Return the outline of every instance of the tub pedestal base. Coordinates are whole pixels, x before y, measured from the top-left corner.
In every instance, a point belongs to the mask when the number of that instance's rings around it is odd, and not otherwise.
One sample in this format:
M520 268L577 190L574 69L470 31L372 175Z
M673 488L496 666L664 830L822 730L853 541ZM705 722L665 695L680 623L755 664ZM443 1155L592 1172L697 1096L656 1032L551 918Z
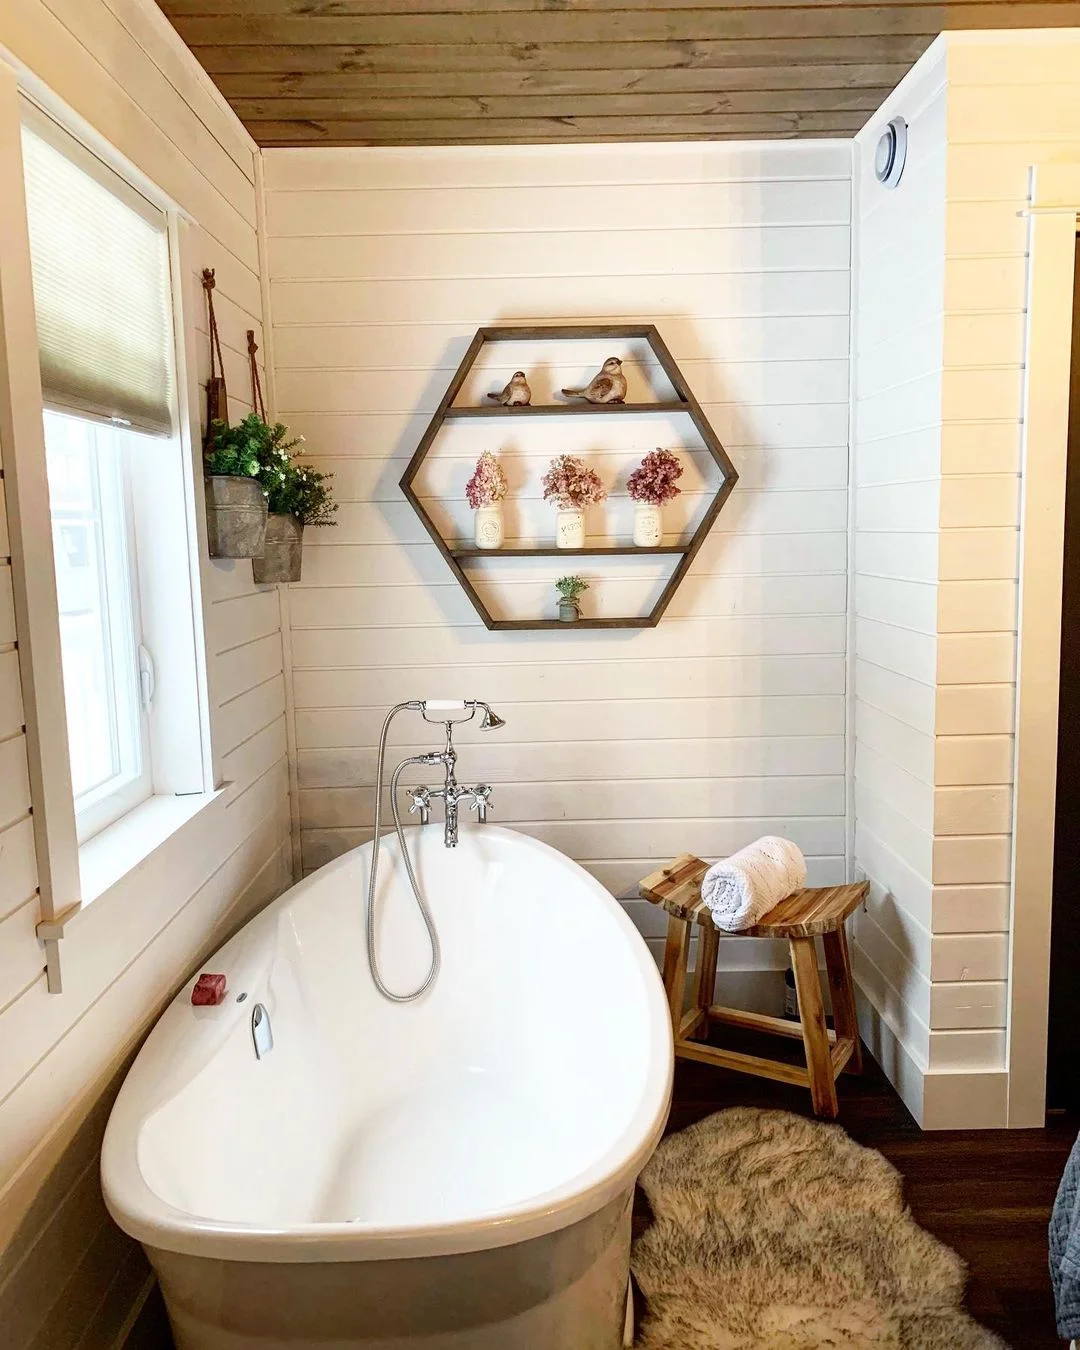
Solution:
M565 1229L515 1245L456 1255L389 1260L265 1264L208 1259L147 1248L161 1283L178 1350L554 1350L622 1350L629 1269L631 1191L626 1193L593 1215Z

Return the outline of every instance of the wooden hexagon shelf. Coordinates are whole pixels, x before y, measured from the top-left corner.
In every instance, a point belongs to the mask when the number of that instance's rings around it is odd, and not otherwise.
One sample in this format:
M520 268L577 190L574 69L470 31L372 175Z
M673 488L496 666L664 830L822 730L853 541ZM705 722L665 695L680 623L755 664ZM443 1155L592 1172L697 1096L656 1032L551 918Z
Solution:
M654 325L566 325L529 327L485 327L478 330L448 386L401 479L401 489L488 629L497 631L645 628L657 625L737 480L738 474ZM511 421L527 418L555 416L645 416L658 413L687 415L721 475L721 483L688 540L677 544L646 548L633 546L596 546L573 549L540 546L491 550L450 546L412 486L445 423L456 420L500 418ZM485 344L504 342L592 341L601 339L645 341L677 397L664 401L598 405L588 403L536 405L515 408L453 405ZM651 555L678 555L678 562L647 615L580 619L571 624L554 619L498 619L493 616L462 565L472 560L506 557L639 557Z

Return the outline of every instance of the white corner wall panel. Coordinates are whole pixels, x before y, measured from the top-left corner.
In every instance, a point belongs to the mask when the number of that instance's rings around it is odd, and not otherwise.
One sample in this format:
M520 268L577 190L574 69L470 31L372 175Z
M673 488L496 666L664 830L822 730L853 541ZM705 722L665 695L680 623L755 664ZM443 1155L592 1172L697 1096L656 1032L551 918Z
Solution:
M1011 827L1012 793L1008 785L993 786L962 786L937 788L934 795L934 833L938 835L1005 834Z
M988 579L1010 579L1016 576L1018 559L1019 533L1014 523L1003 527L943 528L939 538L939 576L942 581Z
M934 685L935 671L939 664L939 645L935 635L914 633L893 623L881 622L861 616L857 626L855 654L864 661L896 672L925 685Z
M881 793L890 804L924 833L933 834L935 822L934 803L925 790L925 784L876 750L865 740L859 740L855 747L854 772L855 780L873 784L875 790Z
M78 917L63 940L65 994L51 997L45 990L42 949L34 930L38 915L33 837L28 807L6 525L0 509L0 1323L18 1345L38 1350L114 1345L146 1276L145 1262L136 1245L120 1235L101 1207L96 1158L116 1076L168 996L228 927L288 884L288 810L278 593L253 587L249 564L204 563L214 749L225 750L231 790L138 872ZM176 203L185 215L193 309L184 319L194 334L200 387L209 369L205 311L197 274L213 266L233 418L250 407L244 333L250 327L263 344L254 144L158 10L143 0L22 0L0 10L0 45ZM250 707L252 691L273 691L244 725L229 709ZM213 613L228 607L231 638Z
M986 734L1012 734L1014 718L1014 701L1012 687L1007 684L951 684L943 686L937 691L936 706L936 726L938 736Z
M956 735L939 737L936 745L935 766L935 784L940 787L975 785L994 786L1011 783L1013 759L1013 738L1008 735Z
M928 53L855 140L855 311L853 315L853 636L852 783L855 862L871 880L871 900L855 925L854 960L863 999L862 1028L916 1115L921 1113L921 1079L930 1055L935 803L934 793L941 500L940 447L946 218L945 167L947 104L941 44ZM879 129L899 111L909 121L909 158L899 188L885 191L873 178L873 151Z
M1006 1047L1005 1028L989 1029L967 1029L938 1030L930 1036L928 1067L932 1073L972 1074L984 1071L999 1071L1005 1057Z
M1016 581L1019 566L1020 454L1024 382L1028 188L1031 165L1079 152L1074 113L1080 102L1076 72L1080 33L954 34L948 42L946 261L944 300L946 347L942 373L943 397L939 691L935 779L938 786L935 861L935 979L996 980L992 995L1005 1023L1011 858L1011 825L1016 653ZM985 1031L957 1032L932 1044L931 1062L935 1069L969 1072L968 1100L975 1101L976 1070L987 1069L1003 1083L1007 1050ZM987 1078L986 1102L1001 1112L1000 1093Z
M999 1027L1004 1024L1006 1007L1005 1003L1006 985L1003 981L976 982L969 981L956 983L937 982L931 988L931 1000L930 1025L933 1030L991 1027Z
M1006 882L992 884L935 884L932 893L932 920L934 934L970 932L1007 932L1009 927L1009 911L1010 889Z
M970 580L966 581L941 581L937 587L938 603L937 623L939 633L962 632L1015 632L1017 620L1017 588L1014 580Z
M993 475L951 473L942 477L940 527L944 530L959 528L1017 528L1018 520L1020 482L1015 473ZM960 371L945 371L946 384L953 385L960 376Z
M955 684L990 683L1011 684L1015 678L1016 658L1015 641L1012 632L996 633L956 633L939 635L937 642L937 682L939 686Z

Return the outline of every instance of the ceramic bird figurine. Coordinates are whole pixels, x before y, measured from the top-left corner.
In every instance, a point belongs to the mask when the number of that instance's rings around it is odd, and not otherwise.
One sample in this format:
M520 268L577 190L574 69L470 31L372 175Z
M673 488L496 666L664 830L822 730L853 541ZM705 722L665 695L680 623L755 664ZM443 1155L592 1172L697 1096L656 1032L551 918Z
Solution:
M508 407L526 406L530 404L531 392L529 385L523 372L517 370L500 393L488 393L487 398L495 402Z
M627 381L621 370L622 363L619 358L613 357L606 359L600 372L583 388L564 388L561 393L568 397L584 397L589 403L603 404L620 403L624 402L627 389Z

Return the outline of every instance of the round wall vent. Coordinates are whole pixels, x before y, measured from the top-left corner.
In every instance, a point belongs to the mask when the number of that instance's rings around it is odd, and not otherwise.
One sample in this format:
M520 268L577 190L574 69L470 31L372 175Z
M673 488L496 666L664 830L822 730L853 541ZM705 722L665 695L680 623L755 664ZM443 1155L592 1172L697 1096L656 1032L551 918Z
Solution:
M891 120L880 136L875 152L874 169L877 180L885 186L891 188L896 187L900 181L905 166L908 140L908 125L901 116Z

